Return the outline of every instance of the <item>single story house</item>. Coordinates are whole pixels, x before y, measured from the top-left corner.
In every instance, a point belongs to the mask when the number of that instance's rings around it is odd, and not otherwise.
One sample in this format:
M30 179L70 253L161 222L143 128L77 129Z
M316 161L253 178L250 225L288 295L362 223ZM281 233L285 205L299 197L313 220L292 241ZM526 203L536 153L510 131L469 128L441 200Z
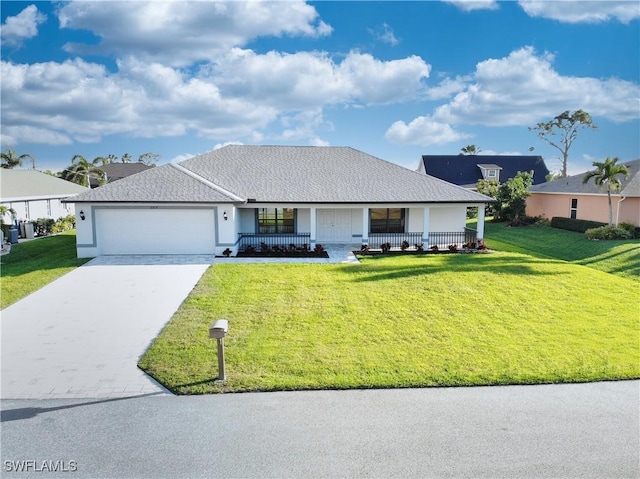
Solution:
M15 211L15 220L20 221L29 221L44 218L58 219L73 214L73 207L67 203L63 203L62 200L71 196L87 191L86 187L34 170L0 169L0 204Z
M581 183L586 172L580 174L558 179L538 185L533 186L529 189L531 194L527 199L526 214L530 216L542 216L547 218L558 217L581 219L609 223L609 210L607 192L601 189L591 180L586 184ZM625 221L640 227L640 159L620 164L627 167L629 171L628 179L623 179L622 174L617 177L622 181L620 190L611 194L613 219L614 225Z
M418 171L466 188L475 190L478 180L497 180L500 184L516 176L517 172L534 171L533 184L544 183L549 172L541 156L501 155L423 155L418 166Z
M106 182L109 183L120 180L124 178L140 172L145 171L156 166L137 162L135 163L112 162L97 168L103 171L106 177ZM92 177L90 180L90 184L93 189L101 185L97 179Z
M424 245L461 243L483 239L485 204L492 202L491 198L377 158L349 147L319 147L230 145L177 163L165 164L86 192L69 200L75 204L77 223L77 251L79 257L118 254L221 254L228 248L234 253L262 243L314 247L319 244L343 243L376 247L385 242L398 246L404 241ZM478 231L466 229L466 211L469 206L478 208Z

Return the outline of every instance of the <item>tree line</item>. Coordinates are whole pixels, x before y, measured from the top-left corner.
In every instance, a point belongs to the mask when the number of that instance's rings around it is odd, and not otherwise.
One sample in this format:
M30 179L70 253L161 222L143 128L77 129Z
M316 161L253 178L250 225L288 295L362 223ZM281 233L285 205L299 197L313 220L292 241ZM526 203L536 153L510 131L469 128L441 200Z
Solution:
M107 179L105 173L100 167L115 163L133 163L131 155L125 152L121 157L111 154L104 156L99 156L90 161L85 156L78 154L74 155L71 159L71 164L62 171L55 173L48 171L44 172L80 185L90 187L92 178L100 185L106 183ZM37 167L35 159L32 155L28 154L17 155L16 150L9 149L1 154L2 162L0 166L6 169L10 169L22 166L26 160L31 161L33 170ZM150 152L140 154L135 162L151 166L155 164L160 155Z

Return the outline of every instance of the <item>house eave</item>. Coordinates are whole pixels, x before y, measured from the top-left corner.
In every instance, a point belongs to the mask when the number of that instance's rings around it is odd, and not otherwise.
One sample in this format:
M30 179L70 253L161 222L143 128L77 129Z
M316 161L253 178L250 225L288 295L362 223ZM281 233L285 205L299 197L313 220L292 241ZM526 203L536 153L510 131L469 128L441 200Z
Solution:
M233 201L229 200L227 201L209 201L187 200L180 200L176 201L172 200L87 200L75 201L72 199L66 199L61 201L63 203L90 204L187 204L191 205L196 204L210 205L223 204L242 204L246 202Z

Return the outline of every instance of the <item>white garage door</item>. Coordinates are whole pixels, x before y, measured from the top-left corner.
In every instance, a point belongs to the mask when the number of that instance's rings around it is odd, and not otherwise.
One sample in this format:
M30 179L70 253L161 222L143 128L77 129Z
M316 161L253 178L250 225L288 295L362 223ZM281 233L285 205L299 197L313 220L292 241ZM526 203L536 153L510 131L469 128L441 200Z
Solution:
M123 254L215 254L215 217L213 209L137 208L96 209L96 225L97 245L102 255Z

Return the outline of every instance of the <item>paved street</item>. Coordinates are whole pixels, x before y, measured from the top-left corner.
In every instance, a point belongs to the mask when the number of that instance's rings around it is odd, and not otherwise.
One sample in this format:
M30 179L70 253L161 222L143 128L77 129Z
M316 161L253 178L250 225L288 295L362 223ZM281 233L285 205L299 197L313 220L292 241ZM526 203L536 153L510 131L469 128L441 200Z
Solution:
M636 478L640 476L639 381L588 384L463 388L253 393L187 397L163 395L87 401L69 400L2 400L2 477L145 478L389 478L467 477L508 478ZM73 473L41 473L43 460L78 469ZM30 473L14 472L20 461L33 461Z

